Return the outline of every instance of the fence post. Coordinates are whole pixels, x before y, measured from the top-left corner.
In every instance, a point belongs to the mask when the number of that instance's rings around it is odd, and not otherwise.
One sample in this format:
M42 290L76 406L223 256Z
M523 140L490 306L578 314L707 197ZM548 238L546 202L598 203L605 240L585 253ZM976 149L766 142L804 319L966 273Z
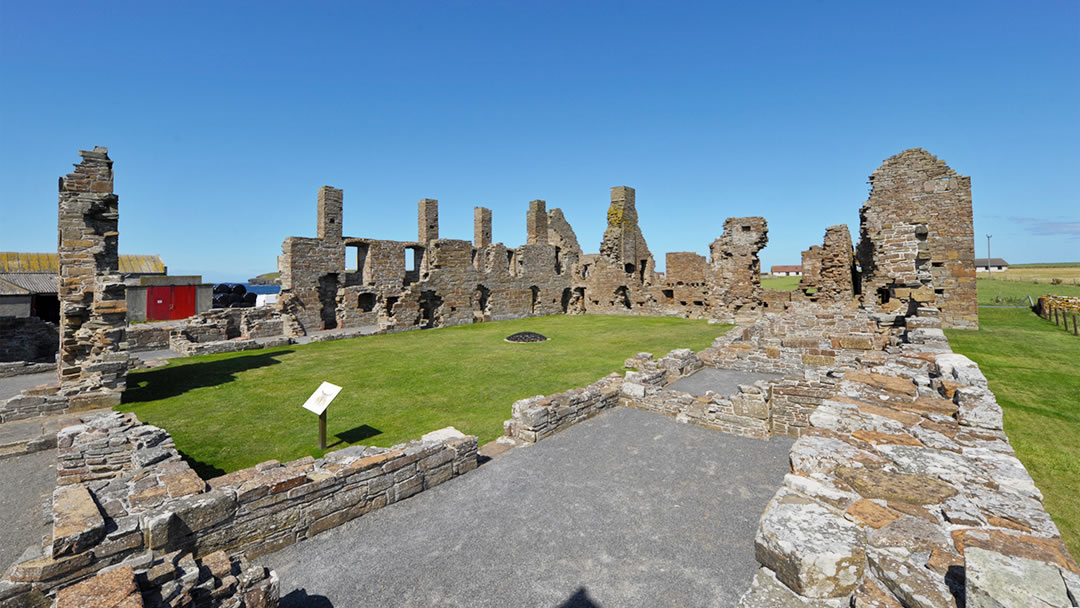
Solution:
M1074 313L1073 318L1073 326L1074 336L1080 336L1080 329L1078 329L1078 317Z
M1060 324L1058 316L1058 311L1056 307L1053 308L1054 315L1054 319L1055 325L1060 326Z

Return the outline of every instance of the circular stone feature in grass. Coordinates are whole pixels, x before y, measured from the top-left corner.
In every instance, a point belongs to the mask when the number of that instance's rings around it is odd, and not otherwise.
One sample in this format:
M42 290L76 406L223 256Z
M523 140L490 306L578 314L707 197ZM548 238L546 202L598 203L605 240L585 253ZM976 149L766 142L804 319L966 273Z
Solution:
M549 340L548 338L541 334L533 332L518 332L505 338L505 341L515 343L541 342Z

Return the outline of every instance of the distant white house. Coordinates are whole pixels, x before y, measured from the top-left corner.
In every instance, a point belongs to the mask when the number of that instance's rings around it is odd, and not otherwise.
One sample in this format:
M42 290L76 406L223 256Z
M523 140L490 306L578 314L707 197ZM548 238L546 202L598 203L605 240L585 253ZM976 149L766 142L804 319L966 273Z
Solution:
M976 272L1001 272L1008 269L1008 264L1004 259L998 258L977 258L975 260Z
M801 265L775 265L771 267L770 276L802 276L802 269Z

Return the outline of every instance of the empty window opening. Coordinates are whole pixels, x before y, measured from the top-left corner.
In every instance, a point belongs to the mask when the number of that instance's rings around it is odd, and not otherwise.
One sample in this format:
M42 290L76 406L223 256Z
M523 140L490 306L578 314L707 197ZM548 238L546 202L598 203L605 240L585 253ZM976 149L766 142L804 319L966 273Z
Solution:
M924 225L918 225L915 230L915 235L919 241L926 241L928 237L928 228Z
M405 248L405 279L404 284L408 285L415 282L419 282L421 278L421 269L423 261L424 251L424 247L414 246Z
M887 287L882 287L877 290L878 300L879 304L885 304L889 302L890 298L890 289Z
M944 263L942 262L932 262L932 267L937 268L942 268L944 265Z
M640 280L643 284L645 281L645 276L647 268L647 260L642 260L639 267L640 273Z
M674 296L674 291L671 289L664 289L662 291L665 301L665 302L669 304L673 302Z
M635 271L635 265L632 263L626 263L624 267L626 273L629 274L633 274Z
M508 273L512 276L516 276L515 267L515 258L514 251L510 250L506 250L507 258L507 269Z
M539 314L540 310L540 296L539 298L540 291L537 286L530 286L531 298L531 310L532 314Z
M615 299L614 304L621 304L625 309L630 310L632 306L628 293L628 290L626 286L620 286L615 291Z
M935 294L939 294L940 295L944 294L944 288L934 289Z
M420 315L417 321L418 325L425 329L435 327L441 325L441 307L444 300L433 291L432 290L422 291L418 302Z
M481 322L485 320L486 315L490 315L490 308L489 306L491 290L482 285L477 285L473 295L474 317L474 322Z
M556 246L555 249L555 263L554 267L556 274L562 274L563 270L561 262L560 255L561 249Z
M569 307L572 297L572 290L569 288L564 288L562 292L561 299L561 309L564 314L569 313Z
M582 267L584 268L583 269L582 274L585 279L589 276L590 270L591 265L587 264Z
M387 317L393 318L395 310L394 309L400 297L394 296L389 296L385 298L385 309Z
M693 304L696 306L704 306L703 301L693 301Z
M743 232L747 232L751 231L751 226L747 225L745 225L741 227L741 229Z
M362 293L358 295L357 304L358 309L363 312L371 312L375 307L377 298L375 293Z

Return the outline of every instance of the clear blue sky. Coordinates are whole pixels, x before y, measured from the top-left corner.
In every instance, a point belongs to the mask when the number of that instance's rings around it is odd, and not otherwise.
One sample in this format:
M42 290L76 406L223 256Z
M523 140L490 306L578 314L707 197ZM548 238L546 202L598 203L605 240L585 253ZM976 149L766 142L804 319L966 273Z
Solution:
M199 273L209 280L240 279L274 269L285 236L314 236L316 190L325 183L344 189L346 235L415 240L417 199L440 199L441 237L471 239L473 206L493 208L495 239L514 247L524 242L527 202L538 198L563 209L587 252L599 249L611 185L634 186L643 233L661 266L665 251L706 251L728 216L765 215L771 242L762 253L763 266L800 263L800 251L821 241L826 226L845 222L857 235L858 209L867 196L866 178L886 158L909 147L924 147L973 180L978 255L985 256L985 233L993 233L993 254L1013 262L1080 261L1080 2L741 2L737 3L463 2L133 2L58 3L0 0L0 250L55 251L56 179L78 161L76 150L107 145L115 162L116 189L121 201L121 253L160 253L174 274Z

